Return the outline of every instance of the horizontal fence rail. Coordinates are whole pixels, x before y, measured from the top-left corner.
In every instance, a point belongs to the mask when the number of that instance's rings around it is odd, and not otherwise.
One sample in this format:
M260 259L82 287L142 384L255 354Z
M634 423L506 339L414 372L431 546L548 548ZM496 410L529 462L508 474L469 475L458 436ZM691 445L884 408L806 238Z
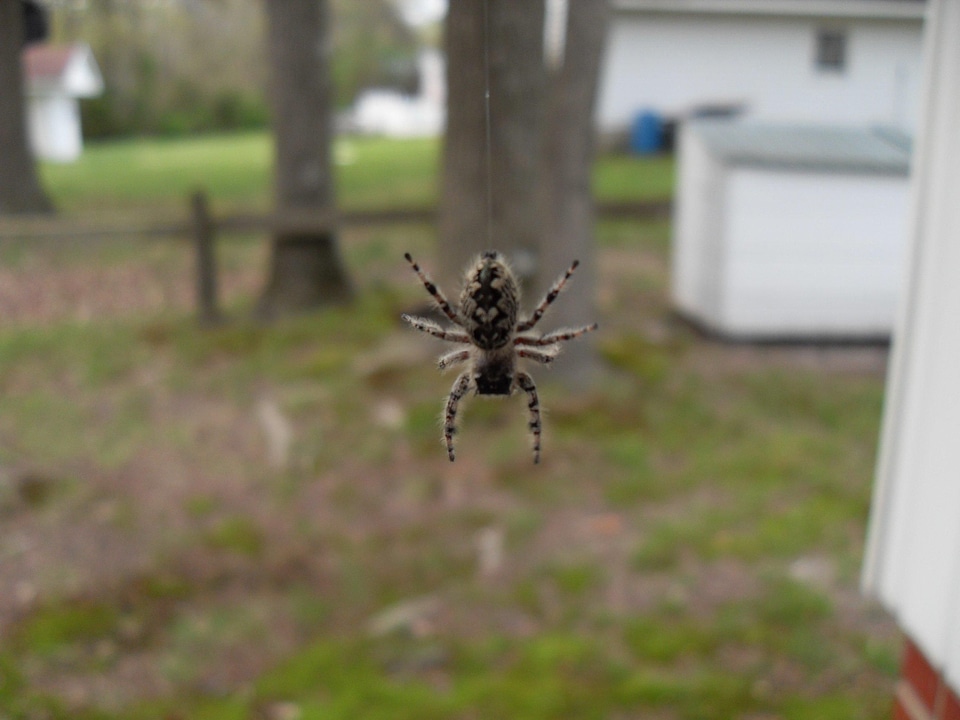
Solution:
M404 207L331 211L315 210L287 210L271 213L231 213L218 215L208 211L209 220L216 231L228 233L271 232L323 232L341 227L401 224L430 224L437 221L437 209L431 206L409 206ZM0 242L8 240L74 240L104 237L186 237L194 232L195 220L192 213L179 219L107 218L102 219L49 216L22 216L0 217ZM667 217L672 206L667 198L647 201L605 201L596 203L596 215L599 220L653 219Z
M174 220L145 221L141 219L126 218L122 219L83 219L53 216L19 216L0 219L0 242L12 240L49 240L53 239L76 240L119 236L158 237L185 236L191 232L192 225L188 219Z
M350 210L328 209L290 209L269 213L234 213L218 215L211 212L206 194L198 191L190 197L189 213L180 219L114 217L107 219L74 218L53 216L17 216L0 218L0 242L15 240L78 240L114 237L143 238L179 238L192 240L196 257L196 297L199 320L205 324L216 323L221 317L217 305L217 277L214 247L219 232L236 234L260 232L283 234L306 234L331 232L343 227L403 224L436 224L438 212L435 206L416 206ZM643 220L667 218L672 210L669 198L643 201L600 201L594 205L597 220Z

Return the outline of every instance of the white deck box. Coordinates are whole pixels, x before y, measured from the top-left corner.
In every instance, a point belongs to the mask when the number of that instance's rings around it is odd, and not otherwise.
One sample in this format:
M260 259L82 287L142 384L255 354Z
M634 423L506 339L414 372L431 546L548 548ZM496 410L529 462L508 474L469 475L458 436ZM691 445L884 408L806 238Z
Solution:
M675 309L699 325L722 336L744 339L836 339L849 340L887 338L893 324L905 252L908 205L909 140L901 134L877 129L815 126L772 125L724 120L697 120L684 124L680 137L671 270L671 292Z

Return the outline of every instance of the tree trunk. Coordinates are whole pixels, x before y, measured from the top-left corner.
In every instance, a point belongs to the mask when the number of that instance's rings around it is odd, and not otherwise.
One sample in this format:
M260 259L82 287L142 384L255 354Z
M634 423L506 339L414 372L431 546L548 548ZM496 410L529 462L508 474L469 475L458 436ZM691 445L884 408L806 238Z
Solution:
M607 0L569 0L565 47L562 64L552 72L548 89L544 152L541 174L540 216L542 223L541 256L543 260L537 283L543 290L577 258L581 266L561 299L550 312L554 323L565 326L586 325L596 320L593 301L596 285L594 222L594 207L591 184L595 145L594 109L608 16ZM564 350L565 360L557 363L557 374L571 382L588 382L595 372L596 362L591 336L569 344Z
M535 207L545 80L543 61L544 0L459 0L450 3L445 26L448 99L439 219L440 243L440 278L446 283L455 283L469 260L482 250L494 248L506 253L522 278L531 276L536 266L539 231ZM489 89L489 124L488 128L486 99Z
M0 0L0 160L0 214L51 212L53 207L40 184L34 159L28 142L23 74L21 66L21 53L24 41L24 20L22 3L18 0Z
M275 203L278 210L330 209L335 202L331 160L332 118L330 67L329 13L326 0L266 0L269 55L271 70L270 93L275 151ZM279 233L273 238L270 276L261 301L260 312L267 317L311 309L325 304L344 301L351 296L351 288L339 255L335 231L315 233Z

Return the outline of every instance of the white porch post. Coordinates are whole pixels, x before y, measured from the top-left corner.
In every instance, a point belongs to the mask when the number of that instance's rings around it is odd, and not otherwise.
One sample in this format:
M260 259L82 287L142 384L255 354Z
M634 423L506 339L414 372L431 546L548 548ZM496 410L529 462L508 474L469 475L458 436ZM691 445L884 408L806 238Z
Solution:
M955 691L960 693L960 0L930 0L926 29L925 85L914 156L910 262L894 341L863 580L864 590L880 599Z

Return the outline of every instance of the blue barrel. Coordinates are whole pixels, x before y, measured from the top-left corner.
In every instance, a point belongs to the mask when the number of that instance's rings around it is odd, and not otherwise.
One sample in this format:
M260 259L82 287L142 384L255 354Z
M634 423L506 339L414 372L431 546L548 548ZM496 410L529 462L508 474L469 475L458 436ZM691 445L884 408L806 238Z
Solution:
M661 151L663 144L663 120L658 113L651 111L645 111L637 115L633 123L630 136L630 148L632 152L639 154L651 154Z

